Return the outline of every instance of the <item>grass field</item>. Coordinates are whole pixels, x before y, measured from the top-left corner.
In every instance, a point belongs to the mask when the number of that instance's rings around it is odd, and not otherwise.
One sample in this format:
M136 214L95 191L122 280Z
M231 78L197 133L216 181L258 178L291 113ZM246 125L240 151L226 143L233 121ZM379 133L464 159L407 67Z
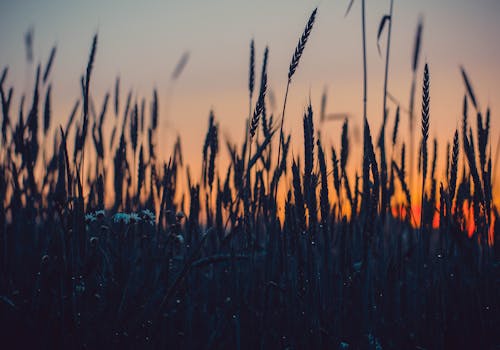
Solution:
M421 27L417 30L412 65L412 103L384 115L381 129L374 132L364 111L362 160L351 159L350 122L346 118L339 132L340 148L329 147L315 125L324 122L324 112L307 105L303 118L303 153L294 156L290 150L291 139L284 125L287 97L310 35L314 35L315 9L309 18L291 58L286 91L280 115L267 114L267 48L264 53L261 70L257 70L253 40L250 45L248 120L240 120L247 128L247 137L236 145L222 139L216 116L210 112L202 154L201 174L193 174L183 158L180 136L164 162L157 147L160 109L156 90L148 103L134 101L130 93L123 101L118 78L113 93L104 97L102 106L97 106L91 92L93 64L99 47L97 34L91 42L88 64L81 80L81 93L65 125L51 125L51 73L56 48L43 66L38 65L32 92L24 94L10 87L7 67L2 70L0 88L3 117L0 156L0 323L2 348L67 348L310 349L497 349L500 344L499 332L500 242L499 211L492 201L498 148L490 133L490 109L481 109L470 78L461 70L465 91L462 124L445 146L428 138L432 122L432 62L420 62ZM382 19L378 39L387 41L384 105L386 109L392 13ZM401 136L399 125L401 118L410 118L411 135ZM437 165L437 147L446 147L447 161ZM182 58L174 74L179 76L188 58ZM223 152L229 153L229 162L218 161ZM409 181L411 175L419 185L414 190ZM364 63L366 100L366 53ZM423 64L423 75L416 74Z

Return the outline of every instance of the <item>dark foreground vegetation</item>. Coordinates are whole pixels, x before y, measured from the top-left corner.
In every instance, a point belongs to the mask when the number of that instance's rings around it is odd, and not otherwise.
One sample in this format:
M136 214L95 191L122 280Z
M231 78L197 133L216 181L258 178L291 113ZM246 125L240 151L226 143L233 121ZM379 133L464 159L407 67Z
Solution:
M430 123L430 73L426 64L422 80L421 132L411 131L419 141L419 152L408 151L398 134L399 119L408 116L398 108L387 114L375 138L364 115L362 166L349 177L348 165L350 150L349 121L345 119L340 134L340 148L327 148L313 124L318 121L309 105L303 118L304 144L302 156L290 154L290 138L283 127L286 101L278 118L266 113L267 48L264 55L259 91L255 92L255 54L252 42L249 79L250 107L246 140L239 145L221 141L215 116L211 113L202 156L202 175L194 176L183 162L180 138L167 162L160 162L156 145L159 110L156 90L149 108L129 95L122 104L118 79L113 94L105 96L99 109L90 93L91 75L97 44L95 36L87 69L81 79L82 93L65 125L51 126L50 74L55 48L43 70L39 65L30 102L23 94L14 117L14 90L9 88L7 67L2 73L0 87L3 117L0 158L0 334L1 348L65 348L312 349L495 349L499 343L499 213L492 200L492 148L490 136L490 110L482 111L464 69L464 98L462 127L451 136L441 170L436 163L438 142L428 140ZM316 12L312 13L292 58L288 76L287 92L315 20ZM420 169L413 175L421 184L419 192L410 192L409 178L414 153ZM416 77L421 29L418 33L412 73ZM215 161L224 148L230 153L230 164ZM185 59L173 77L180 75ZM422 202L422 215L415 213ZM384 107L388 95L384 87ZM102 127L110 124L109 134ZM412 102L409 117L414 117Z

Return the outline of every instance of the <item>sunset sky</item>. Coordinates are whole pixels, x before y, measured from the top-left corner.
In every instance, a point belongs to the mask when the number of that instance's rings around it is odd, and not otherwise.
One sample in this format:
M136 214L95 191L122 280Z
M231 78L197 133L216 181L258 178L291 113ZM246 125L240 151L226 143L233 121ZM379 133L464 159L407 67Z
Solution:
M23 35L33 26L35 63L45 64L51 48L56 42L57 52L51 77L53 87L55 123L64 123L74 102L80 95L80 77L85 68L93 34L98 31L99 39L91 90L96 103L99 107L106 91L112 92L116 76L121 75L122 103L130 87L139 101L143 97L150 98L154 86L158 87L160 98L161 148L165 154L171 150L176 132L181 135L186 158L193 163L199 163L209 111L212 107L221 126L221 134L236 142L241 140L248 111L248 59L250 39L255 38L258 73L265 45L270 47L268 82L280 109L282 103L290 59L309 15L314 7L319 6L316 23L291 86L285 130L293 132L297 155L302 135L301 116L310 97L317 114L324 87L328 89L327 113L348 112L352 117L352 124L360 124L362 117L362 69L360 15L360 1L356 0L349 16L343 17L349 1L261 1L216 0L212 1L35 1L0 1L0 67L9 66L7 84L16 86L14 105L20 100L19 90L31 90L34 68L26 63ZM459 70L460 64L465 67L470 77L482 108L492 107L492 147L494 151L499 136L500 84L500 2L496 0L395 1L392 43L390 61L389 91L407 107L411 77L411 60L415 30L420 15L424 21L423 42L418 80L417 116L420 112L421 79L424 60L429 63L431 75L431 138L436 137L440 140L440 161L444 162L445 141L451 140L455 128L460 126L462 100L465 90ZM377 29L381 18L389 9L389 1L367 1L368 83L368 117L377 135L381 119L384 59L378 55L376 44ZM190 60L168 99L171 73L184 51L190 51ZM339 145L341 122L330 122L321 127L325 143ZM390 113L389 125L392 130L394 104L389 103ZM402 114L402 129L406 131L406 115ZM380 43L385 53L385 34Z

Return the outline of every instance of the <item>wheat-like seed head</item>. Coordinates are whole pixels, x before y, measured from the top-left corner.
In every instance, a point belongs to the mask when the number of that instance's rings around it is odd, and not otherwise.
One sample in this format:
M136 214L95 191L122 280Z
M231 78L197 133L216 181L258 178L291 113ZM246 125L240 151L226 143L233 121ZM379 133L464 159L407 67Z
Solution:
M249 73L249 91L250 97L252 97L254 89L255 81L255 54L254 41L252 38L250 45L250 52Z
M267 88L267 67L268 51L269 51L267 46L264 53L264 55L261 79L259 95L256 106L254 110L253 116L251 120L250 131L251 138L253 138L255 134L257 128L259 124L260 117L264 111L265 107L265 99Z
M51 86L50 83L46 92L45 104L44 105L44 134L46 135L48 130L50 126L51 114Z
M421 118L422 126L422 165L424 182L426 177L427 171L427 161L428 159L427 142L429 134L429 112L430 98L429 94L430 90L430 79L428 65L426 64L424 68L423 86L422 105L422 120Z
M453 199L455 195L457 178L458 162L459 150L458 131L456 130L454 135L453 142L453 147L451 159L450 179L449 182L449 195L450 201L453 201Z
M315 8L311 14L309 19L299 41L292 57L291 62L289 68L288 76L288 80L290 80L294 74L299 63L300 58L303 53L306 44L313 27L317 12L317 8Z
M43 83L45 84L48 78L53 62L55 57L57 46L54 46L51 51L45 68L43 76Z

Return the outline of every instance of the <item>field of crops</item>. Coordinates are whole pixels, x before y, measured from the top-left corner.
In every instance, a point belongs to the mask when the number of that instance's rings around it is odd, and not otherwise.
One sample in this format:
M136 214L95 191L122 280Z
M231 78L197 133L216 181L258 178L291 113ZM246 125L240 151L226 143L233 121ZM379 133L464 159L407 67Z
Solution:
M51 70L56 47L44 65L38 65L31 92L16 92L11 86L8 67L2 68L0 86L2 117L0 160L0 339L3 348L68 348L279 349L496 349L500 344L500 243L499 209L492 203L498 148L490 133L490 109L483 110L464 67L461 71L464 85L463 116L460 127L446 145L447 162L437 165L438 142L428 138L432 122L432 62L420 62L421 24L416 31L413 63L412 103L385 114L381 129L375 132L364 112L362 160L351 159L350 119L345 118L337 136L341 148L330 147L316 126L324 120L324 109L307 106L303 118L303 151L294 155L290 150L291 139L285 125L287 97L310 35L314 35L317 10L312 11L290 61L286 93L279 116L267 113L267 47L263 54L261 70L256 68L254 42L249 43L249 106L246 138L235 145L220 136L218 119L211 111L202 154L201 174L193 174L183 158L180 135L171 154L161 154L157 146L161 116L156 89L148 103L134 101L130 92L124 99L118 77L112 95L92 96L92 71L99 49L97 33L91 42L88 64L81 80L81 93L65 125L52 125ZM391 15L382 18L378 37L391 42ZM383 110L389 98L386 87L390 45L387 44ZM400 118L409 118L410 134L399 129ZM186 64L184 56L173 75L179 75ZM221 153L229 153L229 162L218 161ZM419 184L415 189L409 184L410 175ZM364 61L366 101L366 54Z

